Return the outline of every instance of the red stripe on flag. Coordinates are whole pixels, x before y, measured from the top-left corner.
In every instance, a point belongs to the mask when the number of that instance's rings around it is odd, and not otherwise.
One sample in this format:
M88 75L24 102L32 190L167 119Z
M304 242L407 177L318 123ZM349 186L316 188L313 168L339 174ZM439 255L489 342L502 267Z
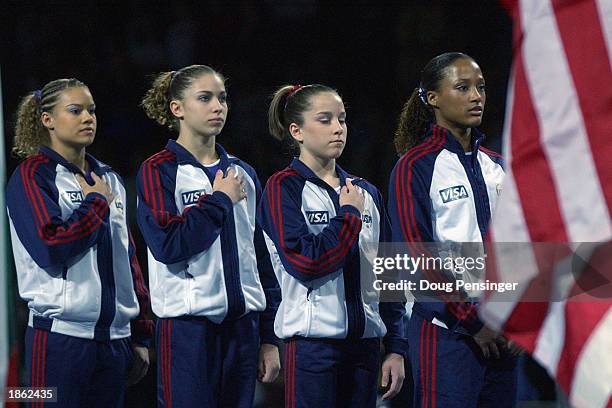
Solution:
M600 18L595 1L568 2L567 0L553 0L553 6L559 31L577 94L595 166L597 170L607 205L609 216L612 205L612 162L609 158L612 154L612 145L610 141L610 123L612 123L612 85L612 68L610 63L605 40L600 23Z
M592 332L597 326L602 318L607 312L610 306L609 302L602 302L601 299L594 299L590 302L583 299L589 295L582 294L582 299L572 299L567 302L565 306L565 346L562 351L557 370L557 379L561 387L566 390L570 390L576 367L577 362L585 345L589 339Z
M549 165L540 140L540 131L526 76L523 56L520 52L514 66L516 70L511 132L512 136L512 169L530 237L532 242L550 241L561 242L567 242L564 224L558 203L551 170ZM535 184L534 180L540 181Z

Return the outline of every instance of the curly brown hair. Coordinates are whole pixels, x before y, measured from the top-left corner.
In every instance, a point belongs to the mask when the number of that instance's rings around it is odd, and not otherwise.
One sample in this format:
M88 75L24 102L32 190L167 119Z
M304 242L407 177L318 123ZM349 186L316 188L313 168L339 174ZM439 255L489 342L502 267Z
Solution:
M12 151L16 156L25 158L37 154L40 147L46 145L50 145L50 136L48 130L43 126L40 115L44 112L50 112L56 105L63 91L69 88L80 87L87 87L84 83L74 78L64 79L55 80L48 83L40 90L34 91L28 94L22 98L19 104L16 115L15 133L14 144Z
M185 90L190 87L194 80L203 75L208 74L212 74L217 76L225 83L225 78L222 74L210 67L205 65L191 65L180 69L176 71L164 72L157 75L153 81L151 88L147 91L141 102L142 107L149 118L154 120L159 124L163 126L167 126L170 130L179 131L180 127L180 123L170 110L170 101L175 100L182 100Z

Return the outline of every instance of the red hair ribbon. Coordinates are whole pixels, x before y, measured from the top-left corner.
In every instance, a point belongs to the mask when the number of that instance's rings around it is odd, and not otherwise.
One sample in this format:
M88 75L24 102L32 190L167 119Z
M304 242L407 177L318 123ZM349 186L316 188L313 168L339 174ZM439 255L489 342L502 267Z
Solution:
M303 86L298 84L298 85L293 86L290 90L287 96L287 98L289 97L297 91L303 87Z

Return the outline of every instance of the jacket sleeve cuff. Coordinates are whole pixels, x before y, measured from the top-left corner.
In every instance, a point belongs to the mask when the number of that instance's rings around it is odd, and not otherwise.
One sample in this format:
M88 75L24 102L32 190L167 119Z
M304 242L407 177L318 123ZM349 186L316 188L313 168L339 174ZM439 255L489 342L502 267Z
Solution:
M484 325L484 323L479 317L477 310L476 310L466 319L460 320L452 316L452 321L445 321L448 327L454 332L465 334L473 336L481 330ZM477 308L479 304L471 304L472 306Z
M201 200L209 200L213 201L224 209L225 209L227 213L233 211L233 205L232 201L228 195L220 191L216 191L209 195L202 196Z
M110 213L109 208L109 204L106 197L100 193L94 192L89 192L85 198L85 202L86 201L93 203L96 199L100 201L102 205L98 207L94 207L94 210L101 219L105 219Z
M361 215L359 210L355 207L351 205L347 204L341 206L338 212L339 215L346 213L348 213L356 216L360 218L361 218Z
M409 346L407 340L399 338L395 338L391 339L384 338L383 343L385 350L385 354L394 353L401 355L405 360L409 359L408 358L408 350Z
M263 318L263 316L260 316L259 330L260 332L260 344L270 344L278 346L281 340L275 335L274 330L274 320L272 319L268 320Z

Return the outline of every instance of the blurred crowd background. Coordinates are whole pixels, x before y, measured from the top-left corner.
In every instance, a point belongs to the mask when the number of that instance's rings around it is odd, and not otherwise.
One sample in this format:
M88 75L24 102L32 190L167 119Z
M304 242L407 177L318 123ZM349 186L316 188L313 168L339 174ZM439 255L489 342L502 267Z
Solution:
M337 88L347 107L348 145L339 162L347 171L372 181L386 195L389 174L396 160L392 139L398 116L403 104L419 81L420 71L429 59L445 51L462 51L472 56L481 66L487 85L487 101L482 129L488 136L485 146L500 152L507 82L511 63L512 26L510 18L495 0L401 0L387 2L372 0L326 2L313 0L203 1L15 1L3 1L1 67L7 174L11 174L19 161L9 154L13 141L15 112L20 97L56 78L75 76L89 85L97 105L98 131L90 152L117 170L126 180L130 196L129 211L143 269L146 275L146 255L143 242L135 223L135 175L141 162L164 146L168 138L176 136L147 118L138 104L155 74L196 63L209 65L226 75L230 107L228 121L218 141L229 151L254 166L262 182L289 163L290 155L267 133L267 110L271 94L279 85L321 83ZM128 406L154 406L155 365L145 381L128 393ZM16 299L16 309L22 325L27 314L25 304ZM272 397L260 394L260 406L274 406ZM22 331L17 331L17 338L22 339ZM263 391L274 392L274 386ZM277 400L282 401L282 389Z

